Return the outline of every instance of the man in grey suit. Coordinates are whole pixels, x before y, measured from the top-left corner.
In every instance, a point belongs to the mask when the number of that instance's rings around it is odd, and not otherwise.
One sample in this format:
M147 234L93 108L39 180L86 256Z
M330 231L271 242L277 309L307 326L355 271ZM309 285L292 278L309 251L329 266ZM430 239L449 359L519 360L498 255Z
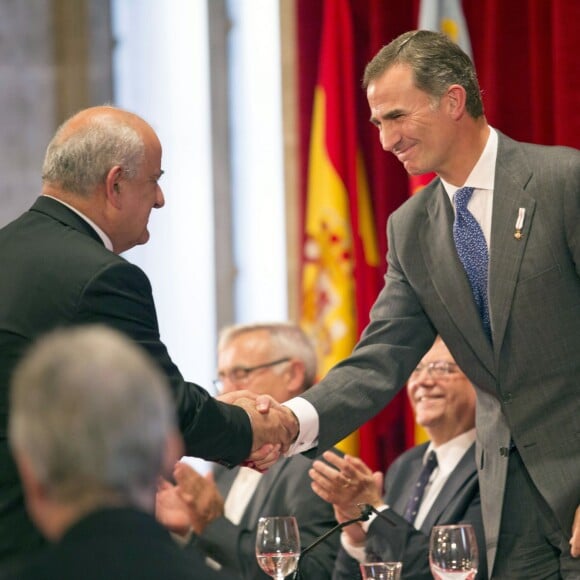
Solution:
M324 458L335 467L316 460L310 473L313 480L312 487L319 496L333 504L338 521L343 521L356 517L360 511L356 504L369 504L383 514L366 522L348 526L343 530L341 550L333 574L334 580L360 578L358 563L370 556L377 561L402 561L404 578L427 580L432 579L428 557L430 532L434 525L469 523L475 528L480 556L477 578L486 578L485 544L475 457L475 390L465 375L457 365L442 340L438 338L412 374L407 384L407 393L417 421L425 430L430 440L407 451L394 462L386 473L383 498L383 473L371 471L360 459L349 456L341 458L330 452L324 452ZM417 485L423 478L426 483L420 492Z
M292 454L318 446L317 454L373 416L392 399L439 333L462 369L477 389L477 460L487 545L488 566L493 578L578 578L580 569L580 477L579 384L580 367L580 153L575 149L518 143L487 125L477 79L470 58L443 34L417 30L402 35L380 50L366 68L364 81L371 112L383 149L396 155L411 175L435 171L438 177L389 216L387 270L384 287L372 309L370 322L351 356L336 366L313 390L273 411L294 419ZM470 189L469 220L462 206L456 223L464 243L454 243L455 195L466 186ZM466 248L479 259L477 270L473 259L459 259ZM462 225L477 222L467 233Z
M263 475L247 467L240 467L230 470L218 465L213 472L215 479L200 476L191 468L182 463L177 465L175 475L181 495L186 501L183 510L189 518L195 533L192 543L227 572L245 580L259 580L269 578L258 566L255 554L255 543L258 519L262 516L294 515L298 522L302 547L308 546L317 538L336 525L332 507L312 492L308 472L313 462L304 456L298 455L281 460ZM218 346L218 389L227 394L244 388L256 394L268 394L278 401L283 402L309 389L316 379L317 365L315 350L310 340L297 325L286 323L259 323L226 327L221 331ZM331 577L338 546L339 535L335 534L304 556L300 566L302 577L323 580ZM158 495L171 494L172 490L165 487ZM214 506L222 504L221 514ZM175 511L169 515L176 517Z

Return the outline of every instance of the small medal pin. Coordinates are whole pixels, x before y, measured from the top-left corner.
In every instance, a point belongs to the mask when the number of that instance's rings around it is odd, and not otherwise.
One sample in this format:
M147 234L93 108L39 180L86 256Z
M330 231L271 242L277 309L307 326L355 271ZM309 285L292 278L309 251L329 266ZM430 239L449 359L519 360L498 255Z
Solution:
M515 226L514 238L519 241L523 236L522 230L524 222L525 216L525 208L519 208L518 215Z

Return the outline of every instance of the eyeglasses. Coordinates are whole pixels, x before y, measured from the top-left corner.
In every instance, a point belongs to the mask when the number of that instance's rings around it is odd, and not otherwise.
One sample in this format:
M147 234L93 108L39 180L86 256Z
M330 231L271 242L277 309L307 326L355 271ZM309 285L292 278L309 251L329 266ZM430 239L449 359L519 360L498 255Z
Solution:
M226 372L220 373L217 379L213 380L214 385L219 392L222 389L224 380L226 379L235 384L241 384L247 381L252 373L258 370L269 368L282 363L290 361L290 357L286 357L251 367L237 366Z
M415 369L410 376L415 377L425 370L427 371L428 375L434 378L442 378L454 373L458 370L457 364L445 361L434 361L427 364L421 362Z

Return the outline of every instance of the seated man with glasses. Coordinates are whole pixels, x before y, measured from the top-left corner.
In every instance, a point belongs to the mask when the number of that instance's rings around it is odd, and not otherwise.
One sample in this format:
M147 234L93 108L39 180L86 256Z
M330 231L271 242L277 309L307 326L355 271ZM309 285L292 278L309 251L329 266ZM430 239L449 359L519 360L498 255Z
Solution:
M264 474L247 467L238 467L230 470L216 464L213 474L215 481L197 474L188 464L178 463L174 474L178 485L175 489L184 503L183 508L195 533L193 542L227 573L243 579L268 579L256 563L255 542L257 523L260 516L293 515L298 519L302 546L306 547L336 524L331 505L321 499L312 491L308 473L313 461L299 454L279 461ZM268 394L278 401L283 402L305 391L315 382L317 370L316 354L312 343L298 326L285 323L230 326L221 332L218 344L218 377L214 382L220 395L243 389L259 394ZM323 580L331 578L340 538L337 533L307 554L300 566L303 577ZM163 494L171 494L173 490L167 487L158 493L158 509L163 504ZM177 533L178 528L165 518L158 510L158 518ZM213 519L218 512L224 515Z
M389 468L384 479L385 494L383 499L383 473L373 472L359 459L347 456L339 457L329 451L322 456L335 467L315 460L311 473L313 490L322 498L332 503L338 521L344 521L360 514L359 503L369 504L382 513L361 524L355 524L344 528L341 540L343 547L340 551L333 578L337 580L359 578L358 563L369 556L380 561L402 561L404 578L431 580L428 557L430 531L434 525L472 523L476 533L480 558L477 578L486 578L485 545L475 458L475 389L455 362L443 341L438 337L407 382L407 393L415 415L415 421L427 431L430 441L406 451Z

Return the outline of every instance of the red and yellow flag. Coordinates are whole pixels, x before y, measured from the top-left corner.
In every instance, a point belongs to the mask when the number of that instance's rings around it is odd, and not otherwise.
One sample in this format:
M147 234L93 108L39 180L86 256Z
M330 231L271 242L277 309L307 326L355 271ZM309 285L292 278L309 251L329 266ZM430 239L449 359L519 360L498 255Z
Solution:
M315 90L309 157L307 192L304 227L305 231L304 259L302 277L302 311L301 324L314 340L318 350L321 376L337 363L349 355L367 321L374 293L362 291L375 283L379 258L368 184L362 156L358 143L356 96L360 83L355 73L353 28L348 0L325 1L317 86ZM345 452L358 455L358 434L354 433L339 445ZM370 304L360 297L372 295Z

